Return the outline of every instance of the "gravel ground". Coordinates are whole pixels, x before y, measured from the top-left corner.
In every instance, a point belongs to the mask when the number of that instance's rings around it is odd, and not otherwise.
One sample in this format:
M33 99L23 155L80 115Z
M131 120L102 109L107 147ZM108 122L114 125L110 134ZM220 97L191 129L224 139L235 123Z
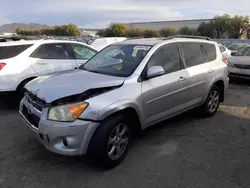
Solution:
M11 187L20 188L55 188L59 187L64 188L74 187L95 188L104 188L117 187L122 188L145 187L151 188L155 187L164 188L204 188L208 187L219 188L245 188L250 187L250 103L250 84L239 85L239 83L229 85L225 103L221 105L220 110L213 118L207 119L199 119L193 114L186 114L165 122L146 131L141 139L132 145L128 156L122 164L116 168L109 171L104 171L96 166L89 160L83 157L69 157L61 156L51 153L41 146L23 122L14 107L11 107L10 102L5 102L0 105L0 117L1 121L0 130L0 188L7 188Z

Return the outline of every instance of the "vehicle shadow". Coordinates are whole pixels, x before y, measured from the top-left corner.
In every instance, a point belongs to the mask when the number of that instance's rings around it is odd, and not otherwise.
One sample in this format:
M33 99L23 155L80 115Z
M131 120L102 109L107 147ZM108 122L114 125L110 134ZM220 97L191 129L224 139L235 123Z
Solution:
M8 95L4 95L0 96L0 112L1 110L8 111L18 111L19 104L19 100L18 102L16 95L15 97L15 94L10 94Z
M229 84L235 85L250 86L250 80L243 79L237 78L230 78Z

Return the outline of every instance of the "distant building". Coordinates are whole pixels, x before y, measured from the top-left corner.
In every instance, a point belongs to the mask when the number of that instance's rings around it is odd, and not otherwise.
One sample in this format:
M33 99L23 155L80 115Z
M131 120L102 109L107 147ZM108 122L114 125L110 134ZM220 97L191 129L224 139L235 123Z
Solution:
M4 33L0 33L1 36L12 36L17 34L15 33L10 33L2 32Z
M187 27L197 29L199 25L203 22L208 22L212 19L196 19L192 20L182 20L166 21L148 22L140 22L128 23L124 25L130 26L146 28L150 29L159 30L166 27L172 27L170 28L180 29L182 27Z
M82 31L81 36L87 36L96 37L97 35L98 30L94 30L93 28L93 30L89 29L81 29L81 33Z

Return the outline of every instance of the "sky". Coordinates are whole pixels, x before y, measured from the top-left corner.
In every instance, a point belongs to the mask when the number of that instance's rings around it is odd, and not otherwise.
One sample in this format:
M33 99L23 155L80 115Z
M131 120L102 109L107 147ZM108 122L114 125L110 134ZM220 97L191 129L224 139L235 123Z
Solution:
M131 22L140 22L173 20L200 19L204 19L211 18L216 15L221 15L225 13L232 15L238 14L239 15L250 15L250 4L249 0L170 0L1 0L0 9L0 25L11 23L36 23L50 25L74 24L80 27L87 28L103 28L108 26L112 22L120 22L124 23Z

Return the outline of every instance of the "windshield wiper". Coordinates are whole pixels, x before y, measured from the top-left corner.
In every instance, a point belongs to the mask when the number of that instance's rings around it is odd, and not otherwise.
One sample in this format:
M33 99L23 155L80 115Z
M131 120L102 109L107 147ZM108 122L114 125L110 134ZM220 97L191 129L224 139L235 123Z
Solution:
M80 68L78 69L85 70L87 69L84 67L84 64L78 67Z

